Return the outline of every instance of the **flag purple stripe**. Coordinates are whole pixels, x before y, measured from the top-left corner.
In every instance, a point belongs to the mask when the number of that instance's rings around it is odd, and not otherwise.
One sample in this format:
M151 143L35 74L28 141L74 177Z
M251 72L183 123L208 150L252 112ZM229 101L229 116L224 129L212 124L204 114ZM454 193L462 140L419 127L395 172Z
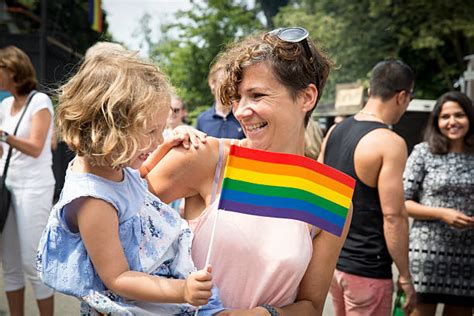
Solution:
M293 219L306 222L340 237L342 233L342 228L329 222L308 213L297 210L285 208L279 208L262 206L258 206L250 204L240 203L228 200L221 200L219 204L220 209L230 211L252 215L283 218Z

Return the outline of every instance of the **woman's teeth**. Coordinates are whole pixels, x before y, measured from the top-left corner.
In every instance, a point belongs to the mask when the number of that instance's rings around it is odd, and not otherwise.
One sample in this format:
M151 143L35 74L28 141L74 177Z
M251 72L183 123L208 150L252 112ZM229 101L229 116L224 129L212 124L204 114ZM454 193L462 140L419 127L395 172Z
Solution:
M246 126L247 131L251 132L258 129L263 127L267 125L267 123L266 122L262 122L260 123L249 125Z

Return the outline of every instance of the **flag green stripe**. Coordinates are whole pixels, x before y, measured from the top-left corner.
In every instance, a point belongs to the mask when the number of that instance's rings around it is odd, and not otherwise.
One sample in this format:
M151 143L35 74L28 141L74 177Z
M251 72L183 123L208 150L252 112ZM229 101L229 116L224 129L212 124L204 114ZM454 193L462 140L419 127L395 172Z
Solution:
M347 209L337 204L318 196L306 191L298 189L276 186L271 186L255 184L247 182L225 178L223 184L223 189L231 190L259 195L268 196L290 198L302 200L327 210L342 217L347 217Z

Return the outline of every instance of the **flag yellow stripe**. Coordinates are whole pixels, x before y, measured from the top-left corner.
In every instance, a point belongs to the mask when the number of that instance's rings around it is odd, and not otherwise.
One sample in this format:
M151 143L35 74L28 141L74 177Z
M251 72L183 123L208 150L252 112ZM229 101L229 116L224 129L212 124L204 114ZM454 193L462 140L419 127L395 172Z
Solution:
M302 178L328 188L329 189L351 198L352 196L353 189L342 183L310 169L295 165L272 163L252 160L235 156L231 156L229 159L229 166L240 169L258 172L262 173L297 177Z
M228 165L225 172L225 178L248 182L257 184L283 187L294 188L306 191L333 202L346 208L349 208L351 202L351 198L330 189L314 182L299 177L287 176L263 173L236 168Z

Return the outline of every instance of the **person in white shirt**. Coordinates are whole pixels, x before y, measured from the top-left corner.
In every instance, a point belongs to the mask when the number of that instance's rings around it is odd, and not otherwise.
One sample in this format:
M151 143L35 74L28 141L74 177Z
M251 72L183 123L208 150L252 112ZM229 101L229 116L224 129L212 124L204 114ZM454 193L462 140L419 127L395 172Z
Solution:
M5 184L11 193L10 207L3 231L0 236L0 256L2 261L5 289L11 315L24 315L24 296L25 286L24 275L26 275L33 287L39 310L41 315L53 315L54 306L52 289L43 284L37 275L35 267L36 251L42 232L46 225L53 200L55 181L52 169L51 141L53 130L53 108L51 100L46 94L35 91L37 81L34 69L30 59L23 51L13 45L0 49L0 89L8 91L13 95L3 100L0 109L0 145L3 151L0 167L2 174L9 148L13 148ZM17 133L13 135L18 122L24 111L24 115L19 126Z

